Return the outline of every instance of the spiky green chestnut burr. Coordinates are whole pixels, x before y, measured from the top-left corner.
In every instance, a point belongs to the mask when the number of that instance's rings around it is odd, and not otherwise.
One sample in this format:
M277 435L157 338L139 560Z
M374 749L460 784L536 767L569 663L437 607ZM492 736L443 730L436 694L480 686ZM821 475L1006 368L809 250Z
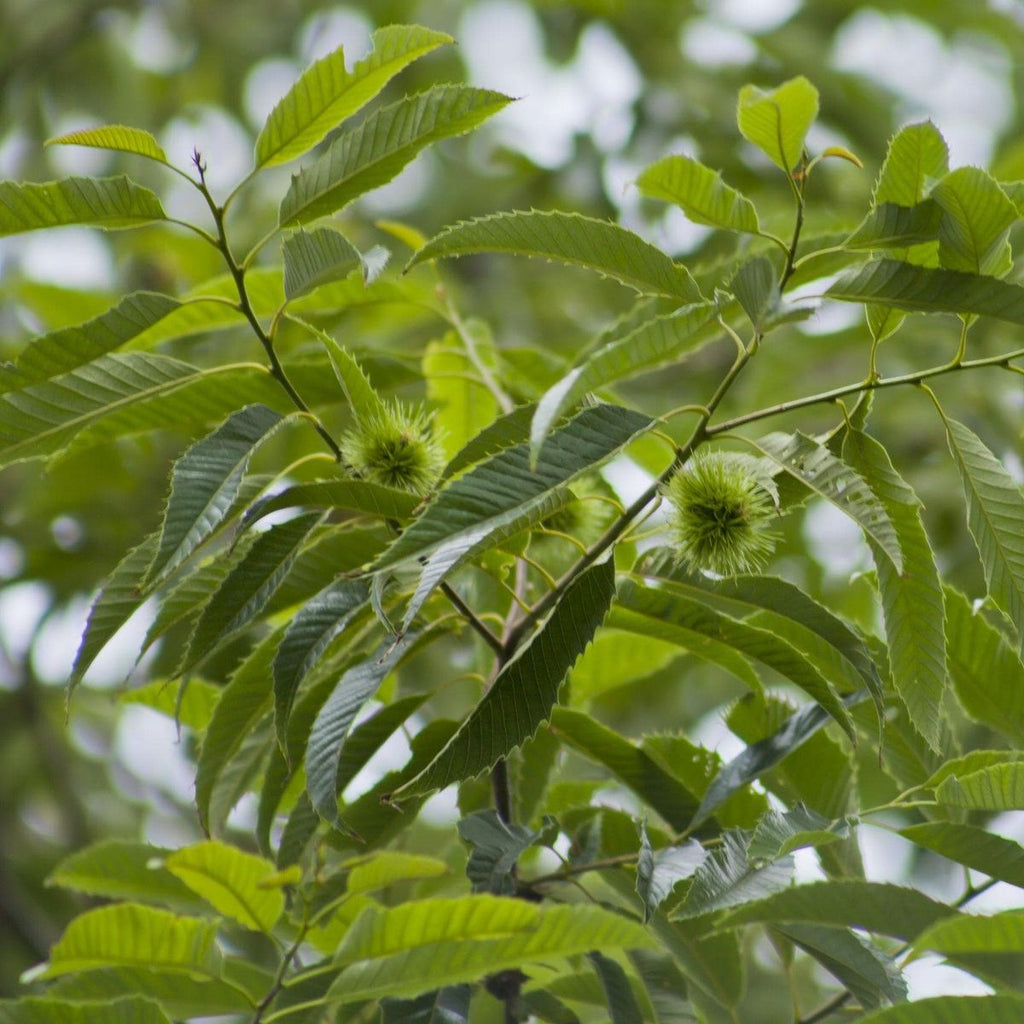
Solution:
M356 475L366 480L423 495L434 485L444 465L443 451L433 433L430 415L421 407L410 408L395 402L386 406L384 411L364 418L360 424L346 433L341 440L342 457Z

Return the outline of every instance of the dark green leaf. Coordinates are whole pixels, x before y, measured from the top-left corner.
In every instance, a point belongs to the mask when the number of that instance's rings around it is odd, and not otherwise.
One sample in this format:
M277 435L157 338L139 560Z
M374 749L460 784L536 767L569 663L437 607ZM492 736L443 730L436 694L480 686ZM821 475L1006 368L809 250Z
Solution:
M386 519L407 520L423 499L408 492L367 481L352 479L324 479L293 485L254 504L245 515L248 526L281 509L307 507L333 509L364 513Z
M644 908L644 923L649 922L661 904L671 893L677 883L692 876L704 861L707 853L699 843L691 841L681 845L665 847L656 851L652 850L645 823L640 824L640 845L637 868L636 889Z
M381 1011L381 1024L468 1024L470 1003L473 990L471 985L453 985L426 994L416 999L406 1000L385 998L380 1001Z
M352 271L362 266L362 256L345 236L331 228L319 227L307 232L300 229L286 238L283 245L284 273L284 293L289 301L310 293L323 284L345 277Z
M619 963L597 952L587 953L587 958L593 966L604 990L612 1024L643 1024L644 1019L626 973Z
M977 826L952 822L926 822L901 829L900 834L912 842L931 850L953 861L1002 881L1024 888L1024 848L1018 843L987 831Z
M493 809L476 812L460 820L458 824L459 837L472 847L466 866L466 873L473 886L473 892L488 892L498 895L514 895L516 888L512 873L521 854L538 840L538 833L522 826L506 824Z

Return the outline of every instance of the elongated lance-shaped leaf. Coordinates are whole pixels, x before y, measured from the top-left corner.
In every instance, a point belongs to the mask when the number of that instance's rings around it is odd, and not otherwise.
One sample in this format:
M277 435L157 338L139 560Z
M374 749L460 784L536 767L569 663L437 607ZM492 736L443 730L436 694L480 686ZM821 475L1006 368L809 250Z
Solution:
M137 546L129 551L104 581L90 608L85 628L73 665L68 684L68 698L89 667L106 644L141 605L144 599L143 584L147 569L157 548L158 538L154 532Z
M533 403L517 407L510 412L501 416L478 433L451 459L441 475L441 480L444 481L505 448L509 448L528 440L531 422L537 407Z
M1019 746L1024 744L1024 666L1002 632L988 622L983 613L975 609L967 597L948 587L945 592L948 646L948 662L951 681L959 703L970 717L1008 736Z
M373 421L387 416L387 407L370 382L363 369L352 355L326 332L317 331L317 335L326 349L333 368L358 424L365 429Z
M940 803L969 809L995 811L1024 810L1024 763L1008 760L1003 763L992 764L976 771L951 775L943 780L935 789L935 798Z
M424 92L401 100L372 114L357 127L341 134L319 160L294 176L279 209L279 225L302 223L336 212L361 195L390 181L422 150L434 142L466 133L507 105L511 98L499 93L465 86L436 86Z
M740 91L737 112L737 122L741 134L760 149L778 166L785 171L791 172L802 159L806 134L817 116L819 105L818 91L804 76L799 76L785 82L769 93L753 85L746 85Z
M1018 218L1017 209L993 178L980 168L962 167L947 174L932 188L931 197L943 209L939 237L939 261L944 268L978 274L998 274L1008 269L1007 233Z
M279 741L284 749L288 719L297 691L303 680L325 651L332 640L343 631L354 613L366 604L369 598L368 588L363 582L341 580L331 585L303 606L290 622L274 660L275 723Z
M362 267L362 256L347 238L339 231L326 227L318 227L308 232L300 229L287 237L282 246L284 265L284 293L289 301L310 293L322 285L345 277L353 270Z
M158 198L154 193L123 176L106 178L73 177L46 183L28 183L0 182L0 235L9 235L41 229L75 224L95 226L106 229L121 229L166 219Z
M759 222L753 203L740 192L724 183L719 173L691 158L679 155L671 155L663 158L646 168L636 181L639 191L646 196L675 203L692 222L699 224L742 232L759 233Z
M164 910L132 903L121 903L88 911L73 919L58 942L51 948L49 961L31 971L31 980L56 977L66 973L118 966L170 970L187 974L213 975L218 969L218 952L214 943L217 927L215 922L179 916Z
M33 340L18 355L13 363L0 365L0 391L10 391L47 380L74 369L120 347L180 307L180 303L172 297L152 292L136 292L126 297L119 304L85 323L65 328Z
M407 653L414 637L407 636L399 640L387 639L369 659L358 664L344 673L318 714L310 732L306 753L307 791L314 809L327 821L344 827L338 816L338 777L345 740L360 709Z
M996 457L968 427L942 414L950 449L961 479L967 506L967 522L978 550L991 597L1013 624L1019 639L1019 649L1024 657L1024 504L1024 497L1019 486Z
M255 404L233 414L213 432L189 448L174 464L171 475L170 492L161 527L159 548L150 569L150 580L156 585L194 552L221 524L234 504L253 454L282 421L281 415L265 406Z
M539 402L530 428L531 458L535 461L548 434L564 410L571 407L587 394L693 352L702 344L713 338L717 324L717 310L713 303L702 303L683 308L671 314L653 318L623 337L586 356L586 360L546 391Z
M286 162L302 154L322 140L329 132L375 97L393 76L415 60L451 40L450 36L417 26L393 25L378 29L371 37L372 51L349 71L345 67L343 49L339 47L309 67L272 111L257 140L255 157L257 168Z
M671 622L697 634L710 637L779 672L806 692L853 738L853 725L848 712L833 688L814 663L802 654L797 647L768 629L749 624L717 610L698 599L690 598L680 593L644 588L627 579L620 586L616 601L619 607L654 619Z
M137 128L120 125L107 125L89 129L77 130L46 140L44 146L59 145L71 145L123 152L134 154L168 165L168 159L164 151L150 132Z
M0 1024L171 1024L170 1019L158 1003L150 999L135 995L124 995L103 1003L79 1003L57 999L32 997L0 1001ZM126 987L121 992L132 991Z
M867 434L853 428L847 432L843 450L847 462L860 472L884 505L897 534L905 568L899 573L871 536L867 539L874 557L883 610L893 682L912 724L936 752L941 752L943 732L942 711L946 687L946 642L943 591L920 512L921 506L914 492L894 469L884 448Z
M648 923L661 904L670 895L677 882L690 878L703 862L708 853L700 843L692 840L677 846L670 846L654 851L651 845L645 822L640 822L640 843L637 866L636 891L642 902L644 911L644 924Z
M229 574L207 604L190 640L181 671L187 672L208 656L220 642L243 628L260 613L289 570L301 545L321 519L319 513L307 513L273 527L258 537L243 559Z
M333 509L366 514L381 518L405 521L412 517L413 512L423 502L420 497L409 492L362 480L334 478L294 485L255 503L247 512L245 518L247 524L251 525L270 514L283 509L303 507Z
M375 571L392 568L421 558L466 533L485 527L495 532L527 515L532 505L539 504L582 472L594 469L653 423L647 416L621 407L601 405L586 409L550 437L534 470L529 467L528 445L523 444L500 451L442 489L404 533L370 567Z
M940 132L929 120L904 127L891 139L873 197L875 204L896 204L906 207L912 207L921 202L941 178L948 173L948 147Z
M874 540L899 572L903 572L903 558L896 530L883 504L860 475L822 445L799 431L791 435L773 432L752 443L794 478L833 504L857 523L869 538Z
M642 294L662 295L687 304L703 300L692 277L685 267L673 261L661 251L632 232L613 223L571 213L532 211L513 211L462 222L442 231L417 252L409 263L409 267L430 259L461 256L481 252L507 253L537 257L583 267L612 278Z
M1024 287L995 278L949 270L921 267L895 260L877 260L843 275L825 292L826 298L863 303L875 303L909 311L987 316L1024 326Z
M629 976L617 961L595 951L587 954L587 958L591 963L600 981L608 1007L611 1024L643 1024L644 1016L630 984Z
M938 237L942 216L942 208L932 200L925 200L912 206L900 206L893 203L884 203L871 210L864 220L843 244L846 249L867 250L907 247L932 240Z
M427 768L394 795L415 795L446 787L451 782L474 777L532 736L543 722L549 720L564 678L599 628L610 605L615 589L613 560L609 560L585 570L569 586L546 622L502 669L487 692L443 750Z
M937 821L909 826L900 830L900 834L911 842L937 853L959 864L1024 889L1024 848L1017 842L989 832L979 826L953 822Z
M280 888L265 885L266 880L276 873L276 867L272 862L217 841L209 840L177 850L164 861L166 868L206 901L220 914L251 930L270 933L284 911L284 897Z
M728 831L722 834L722 844L710 852L695 872L686 897L673 916L693 917L758 900L789 887L792 881L794 868L793 858L787 855L769 863L748 860L743 833Z

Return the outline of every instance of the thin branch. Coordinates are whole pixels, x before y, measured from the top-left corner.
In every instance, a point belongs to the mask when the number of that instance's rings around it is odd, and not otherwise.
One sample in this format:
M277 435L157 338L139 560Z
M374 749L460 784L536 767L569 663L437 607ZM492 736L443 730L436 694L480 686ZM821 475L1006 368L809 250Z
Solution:
M440 589L452 604L460 613L474 630L494 652L500 656L504 650L501 640L495 636L448 582L444 581L440 585Z

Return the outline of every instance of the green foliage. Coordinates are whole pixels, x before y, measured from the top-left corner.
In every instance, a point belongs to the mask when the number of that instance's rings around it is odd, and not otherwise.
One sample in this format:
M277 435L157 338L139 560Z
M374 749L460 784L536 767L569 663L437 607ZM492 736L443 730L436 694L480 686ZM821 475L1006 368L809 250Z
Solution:
M993 829L993 816L1024 807L1024 554L1018 419L1024 297L1013 252L1021 211L1019 169L950 168L947 145L930 121L887 132L848 133L882 170L843 199L829 177L861 166L845 145L814 152L818 113L829 123L844 91L803 77L740 89L735 127L699 141L707 164L655 148L635 187L714 232L682 259L595 207L570 211L554 179L459 140L508 106L509 96L460 84L398 85L453 37L432 28L397 24L374 31L368 56L348 66L339 47L308 67L258 131L253 169L222 200L206 176L212 151L178 168L150 131L117 125L72 131L49 141L143 160L144 173L174 172L207 208L200 223L167 218L159 190L122 176L0 184L0 235L77 225L142 231L118 238L124 297L14 282L4 292L35 336L7 343L0 373L0 460L6 523L59 539L75 515L88 522L104 568L69 541L49 562L38 540L28 564L65 604L100 582L67 681L68 711L85 737L126 707L175 720L194 779L194 808L173 807L177 850L128 837L137 807L97 843L81 808L48 884L107 903L68 911L19 999L0 1001L0 1021L149 1024L232 1014L253 1024L292 1020L659 1022L752 1020L1017 1021L1022 914L961 912L993 883L1024 887L1024 849ZM921 873L867 882L860 851L877 826L972 873L959 897L926 897ZM452 203L374 225L364 199L432 147ZM992 996L909 1001L904 966L931 951L988 983ZM101 713L92 679L130 620L145 623L130 692ZM496 182L516 164L521 193L484 210L459 191L481 165ZM867 327L806 332L812 302L862 305ZM457 786L458 821L420 813L430 795ZM23 657L3 638L3 666L36 673L36 637ZM403 271L390 266L374 230L414 250ZM842 517L856 541L822 539L822 516ZM51 723L37 713L30 743L51 751ZM159 250L158 286L132 268ZM731 733L727 760L700 728ZM822 870L813 882L797 871L799 850ZM310 154L288 182L272 168ZM925 390L939 417L912 414ZM744 159L718 161L727 134ZM109 788L88 807L128 802Z

